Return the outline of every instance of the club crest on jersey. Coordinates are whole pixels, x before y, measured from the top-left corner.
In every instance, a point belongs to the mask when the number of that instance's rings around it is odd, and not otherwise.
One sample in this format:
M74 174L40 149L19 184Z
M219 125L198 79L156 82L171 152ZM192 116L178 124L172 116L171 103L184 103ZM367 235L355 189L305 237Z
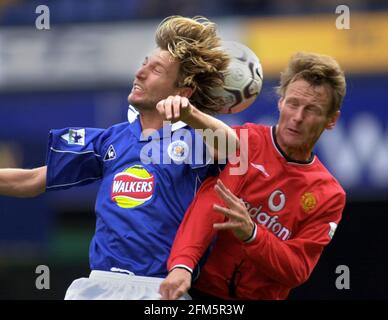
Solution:
M310 192L306 192L302 195L301 200L301 205L304 211L307 213L311 211L316 207L316 202L317 204L316 198L314 194Z
M185 141L181 140L178 140L171 142L168 147L167 152L170 158L173 160L178 162L183 161L188 157L189 153L189 149L188 145Z
M60 137L67 141L69 145L80 145L84 146L85 144L85 129L69 129L68 133L65 134Z
M154 191L154 184L155 184L153 175L148 172L142 165L134 165L115 175L113 180L111 198L120 208L132 208L143 204L151 199Z

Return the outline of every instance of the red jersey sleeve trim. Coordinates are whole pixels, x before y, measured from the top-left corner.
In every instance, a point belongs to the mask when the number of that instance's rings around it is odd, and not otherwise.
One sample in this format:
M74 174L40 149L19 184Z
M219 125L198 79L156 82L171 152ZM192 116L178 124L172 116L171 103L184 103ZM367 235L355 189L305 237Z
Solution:
M256 239L257 231L257 226L254 222L254 228L252 234L248 239L244 240L244 243L247 244L248 244L252 242Z
M170 272L175 269L178 268L182 268L188 271L192 274L193 273L193 269L188 267L188 266L181 264L176 264L178 265L174 265L169 272Z

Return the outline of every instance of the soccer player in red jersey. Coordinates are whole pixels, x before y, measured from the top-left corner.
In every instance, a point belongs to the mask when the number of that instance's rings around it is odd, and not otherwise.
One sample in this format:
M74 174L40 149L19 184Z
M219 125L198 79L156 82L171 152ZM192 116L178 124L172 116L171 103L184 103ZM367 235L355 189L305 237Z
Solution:
M345 191L313 153L314 146L325 129L332 129L338 120L340 107L346 91L346 86L344 74L337 62L329 56L306 53L297 53L292 57L286 70L281 75L278 108L280 113L277 125L272 127L253 124L246 124L236 129L240 136L240 147L242 143L244 130L248 138L249 146L246 159L248 168L244 175L233 175L231 169L237 166L229 162L219 176L205 181L187 212L175 239L168 263L169 274L159 288L164 299L176 299L191 287L192 272L209 246L214 245L197 281L193 282L192 297L215 297L225 299L285 299L292 288L300 285L308 279L324 248L331 241L345 205Z

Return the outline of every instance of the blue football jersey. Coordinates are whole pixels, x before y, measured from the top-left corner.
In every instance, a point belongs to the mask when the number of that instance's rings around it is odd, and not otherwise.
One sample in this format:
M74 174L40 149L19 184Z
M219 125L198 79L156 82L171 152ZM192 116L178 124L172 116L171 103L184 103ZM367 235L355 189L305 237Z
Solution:
M191 128L180 122L165 126L149 135L142 133L141 123L134 110L129 109L132 114L129 122L119 124L107 129L83 128L69 128L50 131L47 160L47 190L64 189L101 180L95 206L96 218L96 230L90 245L89 257L91 270L110 270L114 268L129 270L137 275L163 277L167 275L166 264L175 235L184 214L201 183L209 175L218 173L218 168L210 163L202 137Z

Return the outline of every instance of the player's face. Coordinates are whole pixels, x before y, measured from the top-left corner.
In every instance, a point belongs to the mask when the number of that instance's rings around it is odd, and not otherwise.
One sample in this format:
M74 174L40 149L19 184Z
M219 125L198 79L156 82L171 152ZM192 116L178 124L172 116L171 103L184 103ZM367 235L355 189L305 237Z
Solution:
M166 50L156 49L153 53L145 58L143 64L138 70L136 74L132 89L128 97L128 102L134 106L141 110L155 110L156 104L161 100L166 98L170 95L174 95L179 94L179 90L176 85L180 65L178 61L174 60L170 53Z
M278 142L283 151L290 157L296 160L306 160L308 159L315 144L324 130L333 128L339 116L339 111L329 117L328 113L332 97L328 85L312 86L304 80L297 80L289 84L284 97L280 98L279 105L280 115L278 124L276 130L276 134Z

